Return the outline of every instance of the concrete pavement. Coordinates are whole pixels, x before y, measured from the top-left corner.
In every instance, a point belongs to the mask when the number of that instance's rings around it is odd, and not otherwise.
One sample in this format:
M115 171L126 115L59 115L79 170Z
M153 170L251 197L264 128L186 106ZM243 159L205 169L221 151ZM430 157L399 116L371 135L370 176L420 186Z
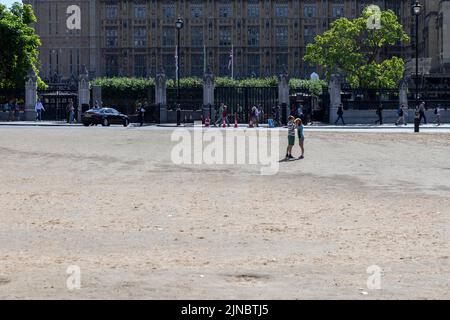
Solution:
M313 125L304 127L309 131L356 131L361 132L365 131L388 132L409 132L414 130L414 125L412 124L395 126L394 124L376 125L359 124L342 126L344 125L333 125L321 123L318 123ZM40 122L32 121L17 121L13 122L0 122L0 127L4 126L13 127L82 127L82 124L77 123L73 124L68 124L67 122L45 121ZM450 124L445 124L438 126L435 124L427 124L420 127L421 131L426 132L450 132ZM177 128L176 124L163 124L159 125L153 124L147 124L142 128L153 128L157 127L162 128ZM180 126L182 128L194 127L193 123ZM240 124L238 129L244 129L248 127L246 124ZM268 125L261 125L260 128L268 128ZM135 128L138 124L131 124L130 127ZM226 129L234 129L233 125ZM209 128L213 129L216 127L211 127ZM285 128L277 128L282 130ZM197 124L195 127L199 127Z

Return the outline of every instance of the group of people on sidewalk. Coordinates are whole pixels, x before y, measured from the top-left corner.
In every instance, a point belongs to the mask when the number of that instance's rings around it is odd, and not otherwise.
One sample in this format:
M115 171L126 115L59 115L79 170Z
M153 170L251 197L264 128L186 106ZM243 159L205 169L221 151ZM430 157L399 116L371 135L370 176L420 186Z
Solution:
M230 127L230 116L233 116L233 114L229 107L222 102L219 107L216 111L216 116L215 120L213 124L215 127L220 126L224 124L228 127ZM250 110L248 115L249 121L249 127L253 128L254 127L258 127L264 117L264 113L262 107L255 104ZM244 112L242 106L238 105L237 108L236 113L234 113L234 121L240 122L245 121Z
M311 126L313 122L312 119L312 111L311 107L307 107L299 103L297 106L292 109L291 108L291 113L290 115L295 117L297 119L301 119L303 124L306 125L311 124Z
M233 115L228 106L222 102L216 112L216 118L213 123L216 127L224 124L230 128L230 116ZM255 105L249 110L249 127L259 127L264 113L261 106ZM408 125L409 107L403 103L397 110L398 117L395 123L396 127L401 124ZM290 117L294 117L294 120L301 120L303 126L308 124L308 116L305 112L303 107L300 103L295 109L292 109ZM8 113L8 121L13 121L18 118L17 113L19 113L19 107L16 102L11 102L4 105L3 111ZM425 102L421 102L415 109L415 114L419 119L419 124L427 124L428 120L426 114L427 108ZM282 125L281 120L281 109L279 105L272 108L272 117L269 122L269 126L274 127L278 127ZM73 101L69 101L67 106L68 118L68 122L72 125L75 121L75 114L76 110ZM442 124L442 116L444 109L439 103L433 110L435 117L435 124L439 126ZM36 121L42 121L42 114L46 111L40 99L38 99L35 107L36 117ZM344 126L346 124L344 118L344 107L341 102L337 110L337 120L333 123L337 126L340 120ZM143 125L147 107L141 104L137 109L138 119L141 126ZM375 124L383 125L384 121L383 116L384 110L381 104L376 109L377 120ZM236 121L241 122L245 120L243 108L239 104L234 115ZM97 100L93 108L100 108Z
M407 105L403 104L397 109L398 118L394 125L398 126L401 123L406 126L408 123L409 109ZM426 113L427 109L425 101L416 107L415 112L419 120L419 123L422 124L422 122L427 125L427 118ZM439 103L434 109L435 120L435 124L439 126L441 125L441 117L444 110ZM344 126L345 125L344 114L344 107L341 102L337 110L337 120L333 123L337 126L340 120ZM375 122L376 125L383 125L384 122L383 115L384 110L382 105L379 105L376 110L376 114L378 119Z
M16 100L11 100L3 105L3 112L7 113L8 115L7 121L20 121L20 107Z
M405 126L408 124L409 110L408 106L403 103L397 111L398 115L398 118L394 125L398 126L402 122ZM426 114L427 108L425 102L423 102L417 106L415 110L415 113L419 120L419 124L422 124L422 119L425 125L428 124ZM444 110L439 103L434 109L435 121L435 125L440 126L441 124L441 117Z
M247 118L242 106L238 105L234 114L230 108L222 102L216 112L216 117L213 123L214 127L220 126L224 124L229 127L230 125L230 117L233 117L233 120L240 123L247 122L250 128L259 127L261 123L267 120L269 127L282 127L281 114L281 107L279 104L271 108L271 117L267 117L262 106L258 105L254 105L249 109ZM291 114L294 118L301 119L303 124L312 123L312 118L308 112L309 111L300 104L296 107L291 109Z
M43 112L47 111L46 110L40 98L39 97L35 105L35 110L36 116L35 121L37 121L41 122L42 120ZM75 121L75 108L74 104L72 100L70 100L67 105L67 107L68 123L73 124Z

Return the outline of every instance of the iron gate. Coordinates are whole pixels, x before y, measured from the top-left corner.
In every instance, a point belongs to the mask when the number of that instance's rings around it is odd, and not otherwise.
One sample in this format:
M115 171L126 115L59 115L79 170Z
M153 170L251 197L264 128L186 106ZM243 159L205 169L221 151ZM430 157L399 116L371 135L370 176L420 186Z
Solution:
M203 87L185 88L181 87L178 94L178 88L167 88L167 102L168 110L176 110L179 103L181 110L186 111L197 111L202 110L203 104Z
M272 108L278 105L278 87L215 87L215 105L216 107L223 103L229 107L231 113L238 114L240 122L249 122L249 115L252 107L256 105L261 107L262 114L261 119L262 122L267 122L267 119L271 117Z
M42 119L46 121L68 121L69 115L68 105L71 101L73 103L75 110L75 119L77 119L78 105L78 93L71 91L39 91L38 97L40 98L45 110L42 114Z

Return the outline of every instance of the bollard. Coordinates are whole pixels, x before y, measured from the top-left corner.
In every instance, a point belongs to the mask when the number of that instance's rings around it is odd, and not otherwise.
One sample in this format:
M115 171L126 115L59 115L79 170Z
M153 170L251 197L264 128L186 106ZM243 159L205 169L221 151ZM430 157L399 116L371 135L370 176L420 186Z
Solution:
M177 113L177 126L180 126L181 124L181 110L179 106L178 106L176 111Z
M421 122L420 120L419 113L416 113L416 115L414 121L414 131L415 133L419 133L420 131L420 122Z
M419 133L420 131L420 120L419 118L415 118L414 123L414 131L415 133Z

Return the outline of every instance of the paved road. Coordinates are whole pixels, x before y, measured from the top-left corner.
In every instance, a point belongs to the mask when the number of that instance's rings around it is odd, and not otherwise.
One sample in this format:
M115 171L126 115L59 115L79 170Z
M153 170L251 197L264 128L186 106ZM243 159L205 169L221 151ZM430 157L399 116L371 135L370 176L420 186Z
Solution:
M324 132L337 132L341 131L350 132L374 132L387 133L391 132L396 133L414 133L414 127L411 123L407 126L397 126L389 124L380 126L363 124L355 125L339 126L322 124L311 126L307 126L305 131ZM32 127L36 126L41 127L59 127L63 128L72 127L82 127L82 124L68 124L64 122L28 122L23 121L19 122L0 122L0 127ZM142 127L137 127L136 124L131 124L128 128L124 128L120 126L114 127L104 128L105 130L118 129L126 130L128 129L149 130L165 130L168 128L176 128L176 124L158 125L149 125ZM430 133L450 133L450 124L446 124L439 126L432 124L420 126L421 132ZM238 129L243 130L248 129L246 125L240 125ZM194 127L189 125L181 127L188 129ZM231 127L225 130L236 130L235 128ZM276 130L285 130L285 128L277 128ZM267 128L267 126L263 126L260 128ZM220 129L211 127L210 129ZM254 131L259 129L250 129ZM197 125L195 128L199 128Z

